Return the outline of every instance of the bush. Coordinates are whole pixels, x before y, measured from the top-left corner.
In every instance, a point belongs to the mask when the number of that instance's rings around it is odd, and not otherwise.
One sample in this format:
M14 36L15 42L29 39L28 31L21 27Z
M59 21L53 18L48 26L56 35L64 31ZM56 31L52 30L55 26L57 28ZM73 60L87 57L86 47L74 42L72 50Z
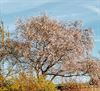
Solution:
M1 84L0 91L57 91L57 89L56 89L54 84L50 81L46 80L45 77L41 76L38 78L38 79L31 76L28 76L24 74L20 74L17 78L13 78L9 80L10 82L9 83L11 84L7 85L4 86L2 85ZM0 81L3 85L3 82L0 78Z
M33 91L57 91L54 84L50 81L45 80L44 77L41 76L38 80L36 78L35 86L35 90Z
M0 76L0 91L7 91L7 84L5 79L1 74Z

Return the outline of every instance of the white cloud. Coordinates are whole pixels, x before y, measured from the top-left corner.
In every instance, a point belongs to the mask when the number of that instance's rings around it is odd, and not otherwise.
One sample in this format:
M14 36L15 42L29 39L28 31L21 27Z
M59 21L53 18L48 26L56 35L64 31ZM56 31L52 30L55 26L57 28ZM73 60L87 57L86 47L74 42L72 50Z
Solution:
M87 8L100 15L100 7L94 6L87 6Z

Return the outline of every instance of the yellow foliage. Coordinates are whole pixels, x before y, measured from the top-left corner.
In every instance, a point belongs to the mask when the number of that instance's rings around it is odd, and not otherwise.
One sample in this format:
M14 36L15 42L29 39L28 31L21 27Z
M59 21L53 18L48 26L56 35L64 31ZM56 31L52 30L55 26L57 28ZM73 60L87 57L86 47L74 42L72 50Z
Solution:
M42 76L37 80L35 86L36 84L36 90L34 91L41 91L39 90L44 91L57 91L55 88L55 86L52 82L45 80L43 76Z
M13 83L10 88L11 90L16 91L57 91L54 84L52 82L45 80L46 79L42 76L41 75L38 79L31 76L28 76L23 73L24 74L20 74L18 78L14 79Z
M9 89L6 88L5 79L1 74L0 77L0 91L7 91Z

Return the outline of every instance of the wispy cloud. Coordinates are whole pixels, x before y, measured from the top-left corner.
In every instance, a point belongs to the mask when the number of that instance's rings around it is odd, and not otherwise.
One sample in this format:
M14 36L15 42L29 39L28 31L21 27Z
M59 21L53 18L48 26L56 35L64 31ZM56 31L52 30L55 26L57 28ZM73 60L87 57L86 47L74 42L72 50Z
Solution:
M2 14L6 14L18 12L26 10L37 7L43 4L51 2L56 2L56 0L0 0L0 4L1 12Z
M100 7L94 6L87 6L87 8L100 15Z

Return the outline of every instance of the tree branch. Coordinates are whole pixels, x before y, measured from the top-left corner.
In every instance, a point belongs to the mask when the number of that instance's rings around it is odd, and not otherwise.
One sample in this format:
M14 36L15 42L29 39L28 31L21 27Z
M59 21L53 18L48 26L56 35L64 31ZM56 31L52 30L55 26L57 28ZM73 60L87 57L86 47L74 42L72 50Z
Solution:
M75 74L71 74L67 75L63 74L58 74L58 72L56 73L48 73L45 75L51 75L64 77L68 77L79 76L88 76L88 74L87 73L77 74L79 73Z

